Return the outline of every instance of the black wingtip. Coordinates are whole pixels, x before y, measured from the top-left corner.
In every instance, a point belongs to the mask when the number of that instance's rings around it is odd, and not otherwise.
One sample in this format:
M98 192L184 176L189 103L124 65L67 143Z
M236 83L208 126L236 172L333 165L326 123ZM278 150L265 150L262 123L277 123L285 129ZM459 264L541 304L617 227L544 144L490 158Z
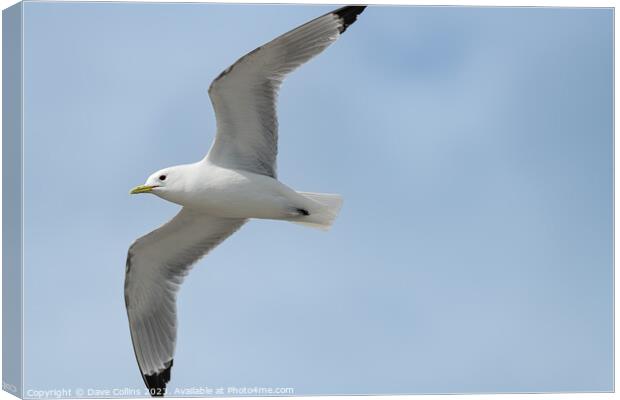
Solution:
M166 390L166 384L170 381L171 373L171 369L173 365L173 360L171 360L165 364L165 369L159 373L148 375L143 375L145 383L149 390L150 395L153 397L164 397Z
M342 28L340 30L341 34L345 32L347 28L357 20L357 16L362 13L367 6L346 6L336 10L332 13L337 15L343 22Z

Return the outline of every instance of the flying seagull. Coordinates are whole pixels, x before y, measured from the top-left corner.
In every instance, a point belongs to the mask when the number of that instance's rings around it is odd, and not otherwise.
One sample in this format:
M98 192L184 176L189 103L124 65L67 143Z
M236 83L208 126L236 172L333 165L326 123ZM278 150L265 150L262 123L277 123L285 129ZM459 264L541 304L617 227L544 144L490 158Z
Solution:
M209 93L216 116L217 133L210 150L204 159L196 163L169 167L152 174L144 184L133 189L130 194L151 193L183 207L174 218L159 228L137 239L129 248L126 265L125 299L134 351L144 381L152 396L163 396L171 375L176 339L176 294L191 266L238 229L250 218L284 220L324 229L329 228L340 210L342 201L339 195L295 191L276 179L276 165L278 127L276 111L276 101L279 88L286 75L321 52L340 37L364 10L366 6L346 6L315 19L281 36L245 55L219 75L211 84Z

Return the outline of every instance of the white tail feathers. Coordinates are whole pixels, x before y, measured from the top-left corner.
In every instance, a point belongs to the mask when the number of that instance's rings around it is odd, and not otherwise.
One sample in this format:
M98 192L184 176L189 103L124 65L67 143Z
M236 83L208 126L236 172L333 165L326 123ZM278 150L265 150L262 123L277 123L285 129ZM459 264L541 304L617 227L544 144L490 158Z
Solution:
M336 194L315 193L305 192L297 192L301 195L313 201L309 208L309 215L293 221L292 222L306 226L320 229L327 230L331 227L341 208L343 200L341 196Z

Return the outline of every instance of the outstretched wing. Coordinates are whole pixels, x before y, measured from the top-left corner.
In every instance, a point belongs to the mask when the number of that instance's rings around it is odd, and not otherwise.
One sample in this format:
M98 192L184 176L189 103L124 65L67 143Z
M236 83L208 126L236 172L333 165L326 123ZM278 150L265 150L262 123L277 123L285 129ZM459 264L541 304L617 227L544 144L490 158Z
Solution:
M176 294L185 276L193 264L242 226L246 220L220 218L194 212L184 208L170 221L161 227L136 240L129 249L126 266L125 287L125 300L133 345L139 367L146 385L154 396L164 395L166 384L170 378L176 339Z
M207 158L215 164L225 167L239 169L275 177L278 134L278 125L276 111L276 103L278 90L285 76L310 59L320 53L338 38L366 7L364 6L347 6L326 14L299 27L254 50L241 58L217 77L210 86L209 93L215 111L217 124L217 135Z

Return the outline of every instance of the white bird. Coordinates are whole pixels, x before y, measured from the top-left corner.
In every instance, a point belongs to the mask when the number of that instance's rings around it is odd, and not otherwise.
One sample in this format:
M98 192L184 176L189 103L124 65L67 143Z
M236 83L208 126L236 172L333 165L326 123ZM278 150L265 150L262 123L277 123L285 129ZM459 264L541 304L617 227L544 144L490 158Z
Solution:
M281 36L245 55L218 76L210 86L209 93L216 115L217 131L214 143L205 158L196 163L165 168L151 175L144 184L133 189L131 193L151 193L184 207L171 221L135 241L129 248L126 265L125 299L134 351L145 383L153 396L163 396L170 378L176 339L176 294L183 279L193 264L242 226L250 218L284 220L324 229L329 228L340 209L342 200L339 195L298 192L276 180L276 163L278 126L276 112L276 101L279 88L286 75L328 47L355 21L366 6L346 6L315 19Z

